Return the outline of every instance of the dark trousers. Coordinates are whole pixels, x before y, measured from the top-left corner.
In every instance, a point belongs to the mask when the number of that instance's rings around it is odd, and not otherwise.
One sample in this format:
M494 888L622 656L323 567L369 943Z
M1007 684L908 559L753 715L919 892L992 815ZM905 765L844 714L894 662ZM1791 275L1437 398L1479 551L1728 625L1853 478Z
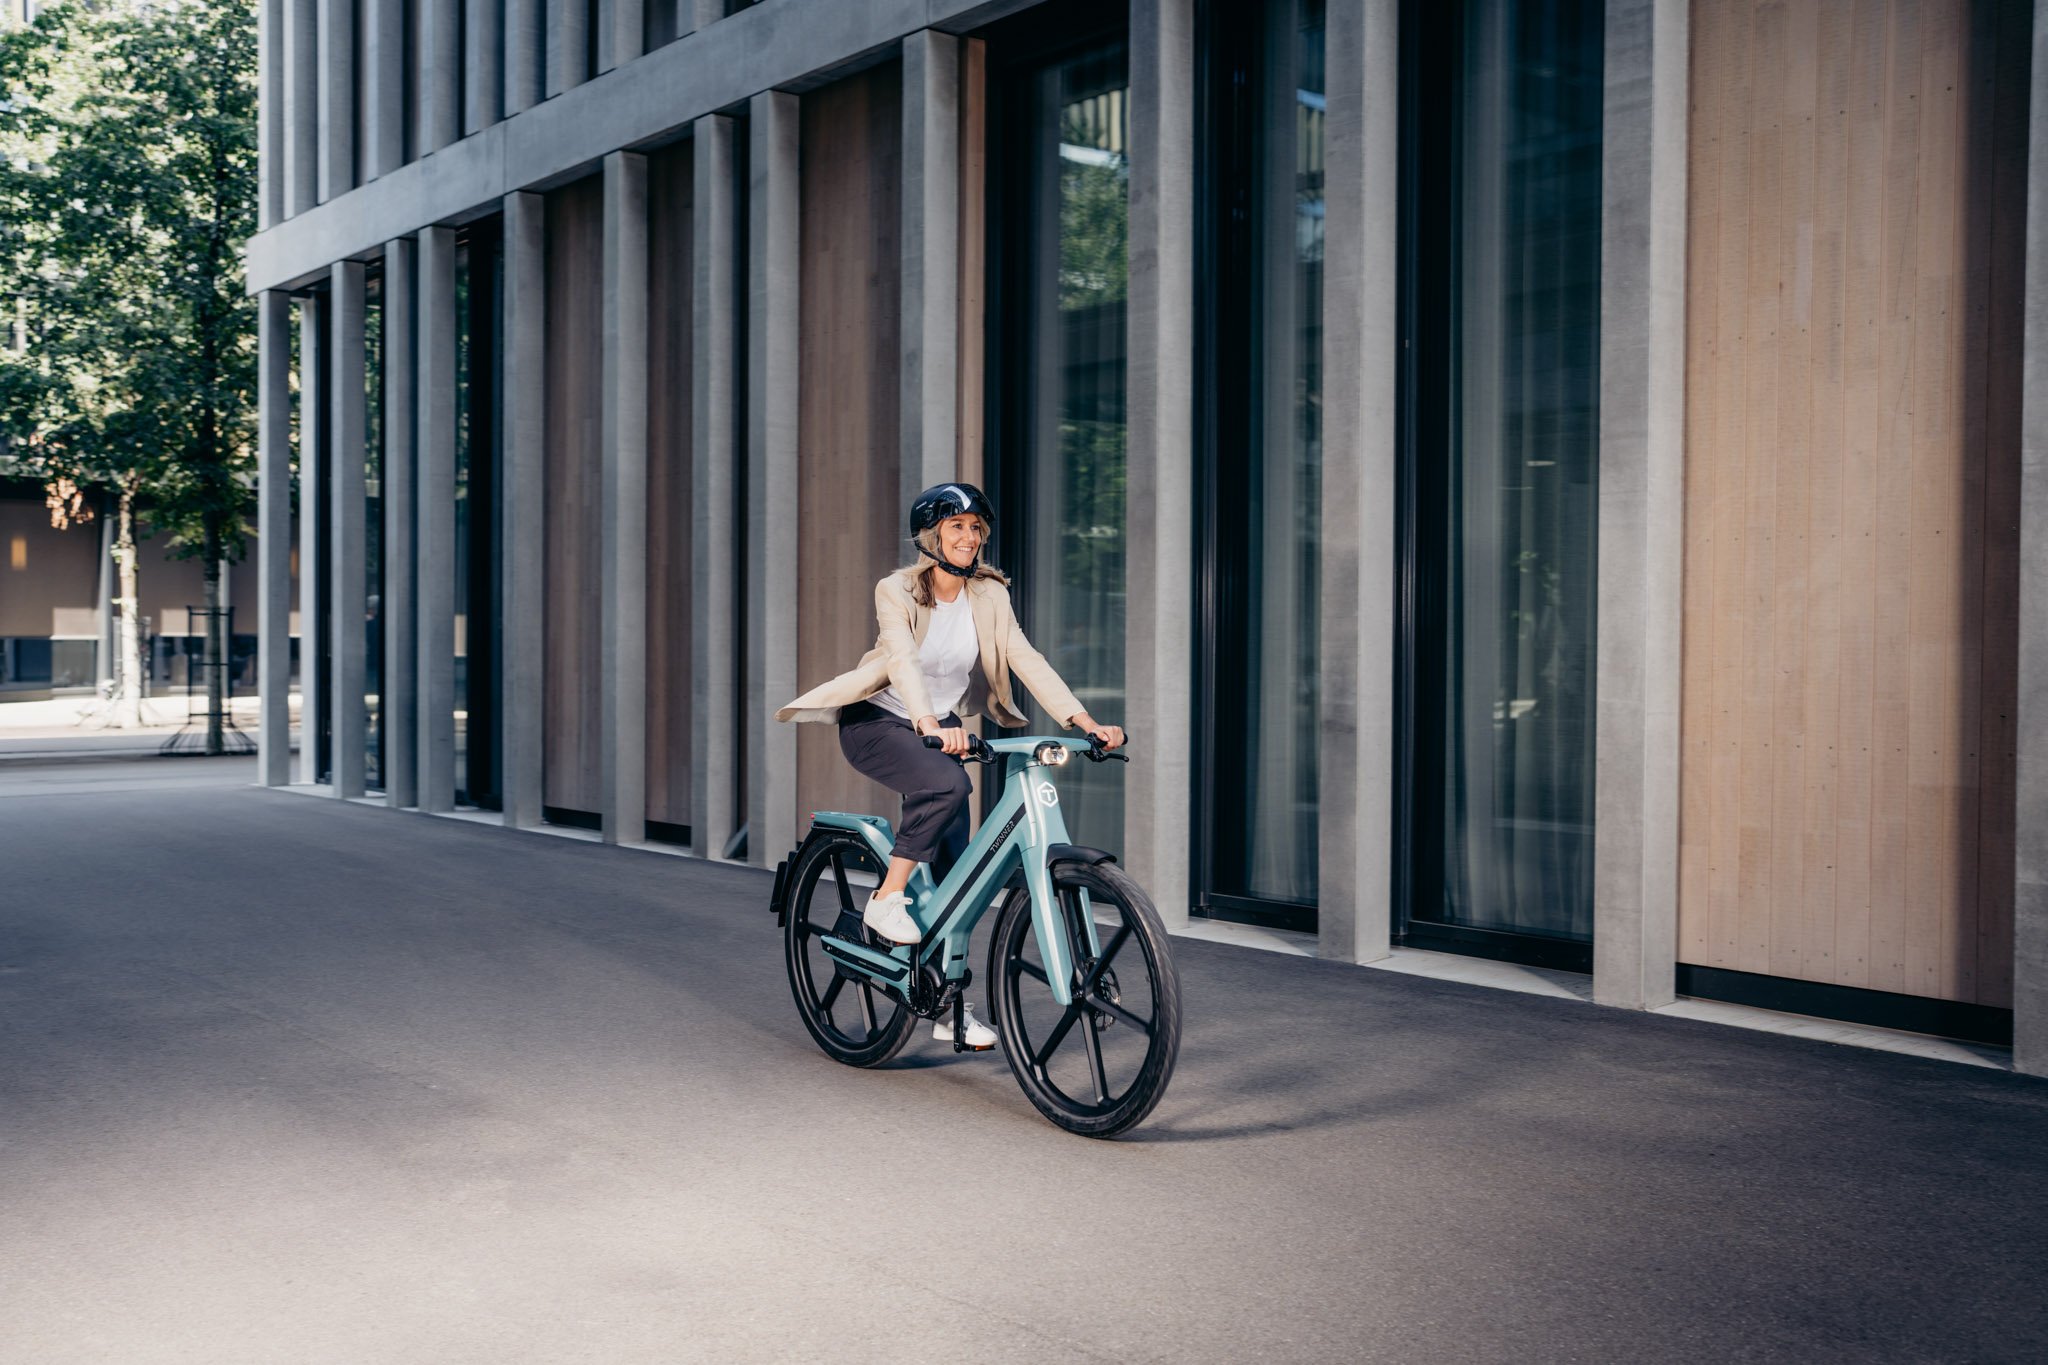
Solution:
M861 774L897 792L902 798L901 819L896 831L895 856L932 864L932 875L941 881L968 843L970 780L961 763L939 750L927 748L908 721L863 701L841 709L839 724L840 749L848 761ZM961 724L957 716L948 714L941 723L950 729Z

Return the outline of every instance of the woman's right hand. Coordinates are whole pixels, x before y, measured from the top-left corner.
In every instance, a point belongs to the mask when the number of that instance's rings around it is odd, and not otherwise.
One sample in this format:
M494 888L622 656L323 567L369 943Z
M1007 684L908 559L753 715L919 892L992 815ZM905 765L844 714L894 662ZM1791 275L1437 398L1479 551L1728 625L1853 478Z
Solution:
M921 735L939 737L942 741L943 752L953 756L962 756L968 752L968 732L961 727L949 728L943 727L937 717L927 716L919 720L916 727Z

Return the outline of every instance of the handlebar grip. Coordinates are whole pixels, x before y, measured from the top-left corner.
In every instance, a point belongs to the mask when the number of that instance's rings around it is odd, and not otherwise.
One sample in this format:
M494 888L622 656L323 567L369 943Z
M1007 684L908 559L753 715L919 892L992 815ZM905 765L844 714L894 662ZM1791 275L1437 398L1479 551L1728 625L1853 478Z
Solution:
M944 740L936 736L920 736L923 747L930 749L943 749Z

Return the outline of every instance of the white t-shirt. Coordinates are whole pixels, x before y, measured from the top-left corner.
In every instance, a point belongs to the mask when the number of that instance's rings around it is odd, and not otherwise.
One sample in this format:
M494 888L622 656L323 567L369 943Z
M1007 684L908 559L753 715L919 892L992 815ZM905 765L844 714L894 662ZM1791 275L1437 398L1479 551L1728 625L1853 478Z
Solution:
M934 716L942 718L955 710L965 695L971 671L979 659L978 640L966 590L961 592L952 602L936 601L926 634L918 650L921 667ZM905 719L915 722L893 685L872 696L872 703Z

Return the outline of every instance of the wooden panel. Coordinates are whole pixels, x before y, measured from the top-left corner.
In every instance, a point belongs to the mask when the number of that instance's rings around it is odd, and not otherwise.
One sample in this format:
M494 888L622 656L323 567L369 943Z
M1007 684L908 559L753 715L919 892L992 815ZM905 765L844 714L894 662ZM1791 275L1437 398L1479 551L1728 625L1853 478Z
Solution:
M766 547L799 556L799 680L806 688L852 666L874 643L873 584L907 557L899 483L899 444L901 71L892 61L804 95L801 118L801 252L798 544ZM807 826L810 811L827 807L895 816L897 799L846 766L832 726L804 725L798 744L797 820Z
M1687 503L1680 874L1682 960L1705 965L1984 1004L2009 1004L2016 602L2019 312L2028 56L2017 9L1991 0L1700 0L1694 5L1688 249Z
M600 809L601 507L602 185L592 176L546 196L546 336L545 561L543 804L592 814Z
M684 142L648 158L649 235L648 534L647 759L647 818L680 826L690 824L691 704L691 440L692 422L693 144Z

